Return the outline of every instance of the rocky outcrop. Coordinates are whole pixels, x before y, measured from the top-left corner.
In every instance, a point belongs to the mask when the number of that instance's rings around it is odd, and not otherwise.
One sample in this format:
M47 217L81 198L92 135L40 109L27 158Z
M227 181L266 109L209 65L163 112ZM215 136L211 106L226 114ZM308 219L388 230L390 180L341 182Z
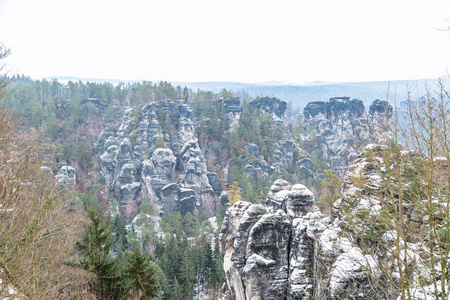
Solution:
M262 97L264 98L255 99L250 101L249 104L255 108L257 109L261 109L261 111L273 116L273 118L277 120L281 120L287 108L287 103L276 98Z
M238 97L232 97L234 98L220 99L219 98L218 103L223 105L227 114L235 117L241 113L242 111L242 109L240 105L240 98Z
M270 146L265 146L273 149L269 149L274 152L270 160L264 157L260 151L258 145L251 143L245 145L240 155L240 159L238 167L244 169L247 175L256 181L260 179L269 177L276 172L283 173L285 168L289 167L294 163L299 164L302 159L309 158L309 155L299 147L298 143L292 138L291 132L285 128L279 137L279 141ZM287 103L276 98L263 97L251 100L248 104L253 107L254 118L260 113L271 116L271 127L275 127L281 125L287 107ZM238 124L242 110L240 99L237 97L232 98L219 99L217 103L224 106L229 119L231 132L235 129ZM220 164L220 145L211 143L207 145L203 145L203 151L208 161L214 164ZM306 178L312 177L310 166L306 164L302 167ZM294 157L296 152L300 154L298 157Z
M238 299L358 299L358 293L370 291L370 281L366 271L378 272L373 257L365 255L346 238L340 234L339 219L325 218L314 206L314 198L312 192L302 185L298 184L291 186L287 181L277 180L270 189L265 205L239 201L229 208L225 215L218 242L223 255L223 263L229 292Z
M369 115L372 116L379 116L379 115L383 116L387 115L390 117L391 117L393 113L393 109L391 105L389 105L387 101L377 99L373 101L369 108Z
M392 115L392 107L385 101L375 100L369 109L369 114L366 116L364 104L361 100L348 97L336 97L326 101L315 101L308 103L303 112L304 118L302 126L305 132L314 132L314 137L308 137L316 139L319 148L313 150L318 152L319 157L330 162L332 169L337 172L342 172L348 164L350 158L356 154L356 145L366 144L370 141L368 123L376 117L383 117L387 111L389 116Z
M64 187L77 184L76 183L76 171L73 167L65 165L63 165L59 170L55 178L57 180L57 184Z
M312 162L308 153L299 147L298 143L293 139L288 131L286 131L284 136L278 142L273 144L273 157L270 164L266 161L260 152L259 147L255 144L250 143L244 146L244 150L241 157L243 166L248 177L249 177L256 181L260 179L269 177L276 172L283 173L285 168L290 167L293 163L298 164L305 179L312 177Z
M114 197L122 204L122 211L128 219L132 219L139 211L141 201L148 201L159 208L160 213L178 211L185 213L201 207L211 215L217 210L217 199L221 192L221 184L217 177L207 172L206 161L198 144L194 124L191 119L191 108L182 100L169 100L161 102L148 104L140 107L127 110L120 126L105 129L100 135L96 144L96 155L102 180L112 189Z
M54 175L52 169L50 167L43 165L45 166L41 166L40 169L45 176L49 179L53 179L54 177Z
M304 110L305 119L310 120L322 115L327 119L359 118L363 116L365 111L363 103L361 100L348 97L334 97L327 101L315 101L308 103Z
M447 255L434 248L437 241L446 241L443 233L449 219L444 216L448 211L447 199L440 194L441 185L433 182L431 189L437 192L434 197L427 197L422 191L430 187L429 182L418 181L411 163L418 156L415 152L389 148L384 144L368 144L349 165L345 174L342 197L332 204L332 215L325 218L314 206L314 197L308 189L301 185L292 186L286 181L278 180L272 185L264 205L240 201L230 207L225 214L219 238L229 293L240 299L401 299L402 291L413 299L441 299L442 278L448 274ZM446 181L449 161L443 157L423 157L424 161L438 173L442 171ZM440 235L434 240L427 234L435 224L440 229ZM442 270L442 260L446 264ZM434 225L429 221L434 218Z
M239 97L233 97L231 98L225 98L227 99L219 98L217 102L219 106L222 105L224 106L225 110L230 122L230 129L232 130L238 125L238 121L240 117L240 115L242 111L241 102Z
M296 185L292 187L286 182L278 179L271 188L265 205L255 204L240 201L228 209L225 216L219 238L220 246L224 259L224 267L228 286L237 299L281 299L287 295L289 279L294 271L290 266L290 261L292 225L292 220L307 214L311 208L314 200L311 192L301 185Z
M263 157L260 153L259 148L256 144L251 143L244 146L244 150L241 156L242 160L242 165L244 166L247 176L251 178L255 181L262 178L266 178L270 176L275 172L275 167L271 166L265 161Z

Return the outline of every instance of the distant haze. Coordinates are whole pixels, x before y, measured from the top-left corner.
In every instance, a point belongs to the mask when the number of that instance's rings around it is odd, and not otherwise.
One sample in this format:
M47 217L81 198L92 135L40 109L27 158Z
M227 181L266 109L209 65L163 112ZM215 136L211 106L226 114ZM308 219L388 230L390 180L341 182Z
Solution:
M287 102L291 101L294 107L303 108L309 101L321 100L323 101L333 97L344 96L361 99L367 104L371 103L375 99L389 100L394 105L405 100L409 93L414 99L426 95L426 90L437 90L438 79L420 79L422 80L408 81L401 80L396 81L357 82L337 83L320 83L301 85L274 85L269 83L263 84L247 84L235 82L215 82L193 83L179 83L194 89L212 90L218 93L222 88L226 88L236 93L245 92L251 97L260 96L273 96ZM443 80L442 84L448 84L450 80Z
M215 92L220 92L223 88L233 92L238 96L252 98L259 96L263 97L267 96L272 97L276 97L287 102L292 102L293 107L302 108L310 101L321 100L323 101L333 97L344 96L361 99L367 104L376 99L390 100L391 104L395 105L405 100L408 94L414 99L426 95L427 90L439 90L438 85L441 83L448 86L450 80L447 77L441 80L437 78L432 79L405 80L389 81L355 82L334 83L320 82L307 83L300 85L294 85L281 82L266 82L254 83L232 82L170 82L174 85L186 86L190 88L194 91L201 90L207 90ZM131 83L136 82L117 79L83 78L69 77L58 77L57 79L64 83L69 81L98 82L108 82L116 85L120 83Z
M60 76L71 76L87 78L120 78L126 80L139 80L191 82L223 81L253 83L274 81L278 82L299 83L318 81L327 82L350 82L434 78L445 75L450 63L450 33L440 30L449 27L450 0L380 0L376 1L342 0L305 1L301 0L259 1L254 0L238 1L183 0L155 1L132 0L128 1L100 0L93 1L29 0L0 0L0 42L10 48L13 53L6 63L11 73L19 73L38 78Z

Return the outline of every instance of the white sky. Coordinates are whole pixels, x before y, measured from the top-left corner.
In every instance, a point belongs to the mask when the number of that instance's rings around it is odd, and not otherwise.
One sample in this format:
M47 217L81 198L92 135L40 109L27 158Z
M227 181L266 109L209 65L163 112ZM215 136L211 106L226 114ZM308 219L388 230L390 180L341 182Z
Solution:
M116 78L132 80L207 81L230 81L259 82L272 80L295 82L320 80L333 82L434 78L444 75L450 66L450 32L438 31L450 25L450 0L307 0L271 0L229 0L225 1L205 0L131 0L125 1L103 0L0 0L0 42L12 50L12 54L6 61L8 69L13 73L22 73L37 78L56 76L71 76L97 78Z

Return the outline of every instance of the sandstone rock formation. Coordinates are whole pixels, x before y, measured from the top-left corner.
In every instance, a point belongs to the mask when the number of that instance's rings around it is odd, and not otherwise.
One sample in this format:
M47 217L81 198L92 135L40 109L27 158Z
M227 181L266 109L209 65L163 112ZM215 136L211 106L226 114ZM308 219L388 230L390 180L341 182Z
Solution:
M236 299L282 299L286 297L288 292L288 283L292 274L300 272L290 266L291 249L292 220L307 214L311 209L314 200L311 192L301 185L296 185L292 187L286 182L282 180L277 180L272 187L265 205L255 204L239 201L227 210L219 237L221 250L223 254L225 272L228 286L232 294L236 295Z
M302 124L304 131L308 133L312 130L320 145L318 151L321 158L330 161L332 170L339 172L344 170L348 163L350 157L355 155L358 146L370 143L369 126L374 126L375 123L370 122L377 116L377 121L387 113L390 117L392 114L392 106L388 105L387 101L376 100L370 105L368 115L366 115L364 104L361 100L348 97L336 97L326 101L315 101L308 103L304 110L304 119Z
M59 169L57 176L56 174L55 177L56 181L57 179L57 184L62 186L66 186L75 185L76 183L76 172L74 168L70 166L64 165Z
M324 217L314 206L314 197L308 189L301 185L291 186L287 181L277 180L271 188L264 205L240 201L229 208L225 215L219 238L229 293L240 299L400 299L402 286L398 283L407 278L410 288L407 292L414 299L438 299L442 287L441 278L441 262L447 263L448 254L431 248L437 243L430 241L427 233L431 230L430 216L424 210L423 204L435 203L431 210L439 229L448 225L443 215L448 212L447 199L428 198L420 192L413 194L417 184L411 174L411 158L415 156L414 152L404 150L394 155L401 164L399 175L402 179L390 176L386 166L392 167L392 162L387 157L386 145L370 144L351 162L346 172L342 198L334 202L331 217ZM397 226L393 219L398 205L402 205L404 214L401 218L408 228L408 232L403 232L402 226ZM442 156L432 160L436 170L447 172L449 163ZM404 197L402 202L398 201L400 191ZM387 187L386 180L391 181L391 189ZM402 188L397 188L400 181Z
M230 98L224 99L222 98L218 100L218 104L224 106L225 110L230 121L230 128L232 129L236 127L242 111L241 102L239 97L232 97L234 98Z
M110 186L114 196L122 204L122 212L130 220L136 216L139 211L141 201L148 201L158 207L161 213L165 211L179 211L183 213L201 207L210 214L214 213L217 207L216 201L221 192L221 184L217 177L207 172L206 161L198 144L194 124L191 118L191 108L182 100L170 100L156 103L152 103L126 111L122 124L114 128L106 128L100 135L96 144L96 155L102 180L106 184Z
M324 217L314 206L314 196L305 186L298 184L291 186L287 181L277 180L270 189L265 205L256 204L240 201L231 206L226 212L219 238L219 243L223 256L223 264L229 292L238 299L359 299L357 293L368 287L369 281L366 270L377 272L375 263L372 257L365 255L346 238L340 234L339 220Z
M245 145L241 155L241 166L244 167L246 174L254 180L270 177L277 171L282 174L284 168L288 167L295 163L300 164L305 158L309 159L309 155L301 149L292 137L290 130L284 130L283 134L279 137L279 141L272 145L273 151L273 157L269 163L262 155L258 146L252 143ZM264 114L270 115L272 118L273 126L281 124L287 107L287 103L276 98L264 97L252 100L248 103L255 109L258 109ZM229 117L232 125L229 130L233 131L241 112L239 97L236 97L223 100L221 98L218 102L223 103ZM208 145L206 150L207 156L214 160L219 155L214 155L215 151L214 145ZM309 164L303 164L305 178L311 177L312 173ZM299 160L294 162L294 154L296 151L302 155L296 159Z
M220 99L218 100L219 104L223 104L224 108L225 108L226 112L229 116L235 117L239 115L242 111L242 109L240 99L239 97L232 97L234 98Z
M372 116L380 115L384 116L386 113L390 116L388 117L392 116L393 112L393 109L391 105L389 105L387 101L377 99L373 101L369 108L369 115Z
M255 99L249 102L249 104L255 108L260 109L264 112L273 116L273 118L277 120L281 120L282 119L287 107L287 103L276 98L274 98L264 97L259 99Z

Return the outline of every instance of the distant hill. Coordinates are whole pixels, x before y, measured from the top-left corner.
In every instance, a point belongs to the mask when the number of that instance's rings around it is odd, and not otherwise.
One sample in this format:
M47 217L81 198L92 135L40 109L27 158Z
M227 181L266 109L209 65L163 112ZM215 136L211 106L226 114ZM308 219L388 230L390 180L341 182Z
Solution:
M240 82L172 82L173 85L187 86L195 91L198 89L203 90L209 90L217 92L225 88L234 92L239 92L248 93L249 97L262 96L273 96L287 102L292 101L293 107L304 107L308 102L316 100L327 100L332 97L343 96L358 98L368 103L375 99L396 99L400 101L405 99L408 90L415 92L419 91L419 95L423 95L426 84L434 83L437 79L424 79L422 80L408 80L386 81L362 82L335 83L317 82L306 83L299 85L281 82L244 83ZM55 77L61 80L100 82L109 82L115 85L120 82L131 83L136 81L113 79L83 78L69 77Z
M341 96L346 96L358 98L368 103L375 99L391 99L404 100L408 90L419 91L419 94L423 94L426 83L435 82L435 79L425 79L413 81L406 80L390 81L362 82L336 83L320 83L322 82L307 83L303 85L267 84L262 83L258 84L253 84L234 82L211 82L175 83L185 85L193 89L211 90L217 92L224 88L236 92L245 92L252 96L273 96L281 99L287 102L292 101L293 107L304 107L308 102L316 100L327 100L332 97Z

